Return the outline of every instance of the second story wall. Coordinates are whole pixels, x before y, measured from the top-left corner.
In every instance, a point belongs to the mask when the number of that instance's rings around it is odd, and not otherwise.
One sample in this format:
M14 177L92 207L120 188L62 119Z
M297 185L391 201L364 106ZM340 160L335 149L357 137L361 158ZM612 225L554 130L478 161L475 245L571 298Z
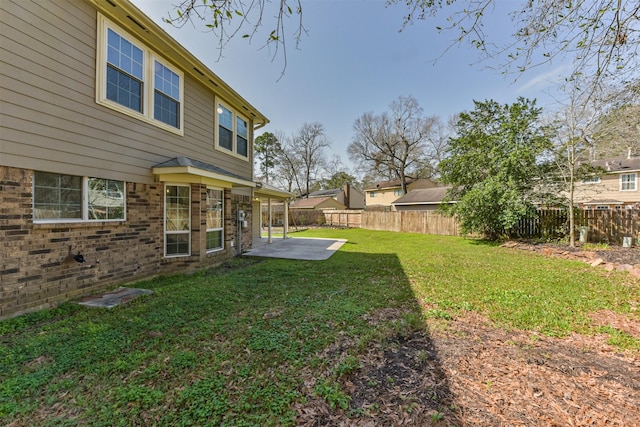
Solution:
M3 0L0 4L1 35L0 56L0 87L2 102L2 120L0 124L0 164L21 168L146 183L152 182L151 167L174 157L183 156L218 165L235 174L252 179L252 144L255 113L228 95L233 91L205 77L199 80L190 63L180 61L181 56L170 50L171 44L157 45L168 36L149 22L142 21L143 30L132 21L127 25L116 17L101 13L92 2L79 0L31 1ZM101 82L99 74L101 41L99 34L101 15L112 26L176 72L180 77L181 96L180 127L174 130L99 103ZM232 138L235 144L238 119L246 124L246 156L238 155L222 148L216 148L219 123L216 119L222 111L231 113ZM114 1L115 8L100 0L95 2L116 10L126 3ZM148 112L153 106L148 98L146 108Z

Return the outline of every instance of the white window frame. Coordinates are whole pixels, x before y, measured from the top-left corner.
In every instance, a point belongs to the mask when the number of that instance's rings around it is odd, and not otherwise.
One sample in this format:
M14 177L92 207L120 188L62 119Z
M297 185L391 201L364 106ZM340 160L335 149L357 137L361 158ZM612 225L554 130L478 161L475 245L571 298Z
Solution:
M220 188L212 187L207 187L206 191L212 190L221 192L221 201L222 205L221 208L221 212L222 226L218 228L206 228L205 233L205 242L206 242L206 235L208 232L219 231L221 232L221 246L216 248L210 248L212 249L207 248L205 243L206 253L211 253L220 251L224 249L224 195L224 189ZM209 207L207 205L207 213Z
M369 194L370 198L374 198L377 197L377 191L373 191L369 192Z
M248 162L250 161L252 153L251 130L251 123L249 119L236 111L223 101L216 97L215 103L214 122L215 130L214 134L215 144L215 148L220 151ZM232 113L232 148L230 150L220 145L219 140L219 129L220 125L219 116L222 112L220 105ZM247 123L247 155L239 154L238 151L237 140L238 136L237 127L237 121L239 118Z
M163 129L182 136L184 135L184 73L166 61L132 35L100 14L98 14L98 21L96 65L96 102L109 108L146 122ZM142 113L107 98L107 46L109 29L117 33L143 51L143 64ZM178 128L154 118L154 94L155 90L154 77L154 69L156 61L180 77L179 87L180 90Z
M624 174L620 174L620 191L637 191L638 189L638 174L636 173L628 173ZM623 188L625 183L623 178L626 176L632 176L633 180L632 181L628 181L627 184L633 183L633 188L626 188L628 189Z
M602 211L602 210L606 210L606 211L610 210L610 206L608 205L596 205L595 208L595 210Z
M191 207L192 199L191 186L190 184L170 183L165 183L164 187L163 206L163 247L164 257L167 258L186 257L191 255L191 230L192 226L191 215ZM183 187L188 188L189 194L189 211L188 215L189 221L188 231L180 230L175 230L167 231L167 199L168 187ZM167 254L167 235L177 235L180 234L184 234L188 235L188 249L187 253L173 254Z
M591 177L586 177L583 179L582 180L582 184L588 185L595 184L600 184L601 182L601 178L598 176L593 176Z
M32 187L32 215L34 224L61 223L92 223L115 222L126 222L127 215L126 190L126 182L124 181L105 178L83 176L53 172L38 171L34 171ZM81 188L81 218L43 218L39 219L35 217L36 207L36 191L35 174L39 172L59 175L74 176L82 179ZM97 179L121 182L123 187L123 218L107 219L93 219L89 218L89 187L88 185L89 179Z

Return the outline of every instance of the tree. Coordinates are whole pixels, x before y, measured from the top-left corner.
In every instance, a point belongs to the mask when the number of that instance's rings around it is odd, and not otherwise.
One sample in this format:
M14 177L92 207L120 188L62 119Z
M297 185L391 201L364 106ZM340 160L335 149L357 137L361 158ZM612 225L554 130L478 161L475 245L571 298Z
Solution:
M631 155L640 155L640 104L631 104L627 103L618 107L613 108L604 115L600 116L593 133L596 155L601 158L619 157Z
M355 121L353 142L349 145L347 150L351 160L376 173L378 176L400 179L403 192L406 193L406 185L409 174L421 171L429 164L427 157L430 133L438 119L435 117L423 116L423 111L414 97L400 97L390 105L390 113L384 113L377 115L370 113L365 113Z
M562 56L569 56L575 66L570 76L588 74L593 76L592 87L597 86L600 81L610 79L625 82L638 79L637 73L640 68L638 59L640 40L640 3L636 0L576 0L568 1L548 0L501 2L513 5L512 20L515 24L513 38L505 47L487 39L484 29L484 19L496 5L496 0L385 0L388 6L399 4L409 10L404 20L404 26L444 13L448 24L437 28L442 31L453 31L457 42L468 41L491 58L504 58L503 68L508 71L514 67L521 71ZM268 29L264 37L264 44L275 44L274 56L282 52L286 69L286 41L285 22L292 18L297 18L297 29L294 33L297 47L304 33L302 0L278 0L273 3L269 0L182 0L166 21L180 27L195 18L203 20L208 28L216 34L219 40L218 46L220 53L228 41L235 36L252 39L265 23L264 16L273 16L273 21L266 23Z
M269 184L270 172L274 167L282 149L281 145L274 133L266 132L255 138L254 145L254 149L256 154L256 158L260 161L259 169L266 182Z
M521 98L511 105L501 105L491 100L482 102L474 101L475 109L468 113L462 113L456 126L457 136L451 139L448 156L440 165L442 182L452 186L446 197L458 203L446 204L446 213L459 216L463 232L477 232L490 239L495 239L515 226L520 219L535 211L536 184L541 172L538 162L539 156L552 145L539 121L541 110L535 106L535 102Z
M552 196L552 202L558 202L567 208L569 219L568 229L570 248L575 246L574 198L576 182L590 176L599 175L602 171L590 166L593 148L591 137L598 117L600 96L596 97L589 96L580 90L579 83L576 79L569 88L569 98L565 105L556 112L551 122L552 137L554 141L550 160L547 164L548 168L541 181L543 186Z
M446 10L447 25L437 29L456 33L456 42L469 41L489 58L501 58L505 61L501 66L506 72L514 68L520 71L567 56L574 64L569 80L579 76L590 76L590 84L582 89L589 92L599 86L601 82L609 80L624 84L637 80L640 67L638 46L640 42L640 3L636 0L577 0L569 1L545 0L513 2L512 19L516 26L512 39L506 46L493 43L484 32L484 19L496 4L496 0L387 0L388 4L405 3L409 9L404 25L435 16ZM463 8L455 7L462 2Z
M329 179L324 182L323 187L326 189L331 189L342 188L346 184L354 185L356 188L358 187L356 178L348 173L344 171L340 171L333 174Z

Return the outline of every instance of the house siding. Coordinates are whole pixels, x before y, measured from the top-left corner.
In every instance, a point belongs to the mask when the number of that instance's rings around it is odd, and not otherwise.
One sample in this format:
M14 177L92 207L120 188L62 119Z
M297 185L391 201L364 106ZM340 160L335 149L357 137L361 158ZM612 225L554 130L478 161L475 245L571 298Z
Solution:
M5 0L0 2L0 94L2 101L0 128L0 246L0 319L54 305L77 297L154 275L187 272L218 264L251 247L251 229L252 189L249 182L252 178L252 153L244 160L215 149L215 107L218 97L231 97L224 100L241 114L246 102L219 80L210 87L189 73L187 58L182 65L166 60L184 71L184 135L180 135L96 103L96 59L98 11L92 0L19 1ZM212 182L195 175L189 183L191 191L191 251L189 256L164 257L164 183L151 173L153 166L179 156L188 157L217 166L248 181L243 188L218 178L216 186L224 190L224 249L210 253L206 251L206 182ZM33 178L36 171L119 180L126 182L126 220L105 222L33 223ZM160 56L171 44L158 37L142 32L132 34ZM248 212L248 227L238 230L236 215L238 208ZM253 140L251 115L247 114L250 148ZM79 264L72 257L81 253L88 262ZM105 3L110 9L121 9L125 2L114 0L117 8ZM267 120L251 108L257 118ZM156 51L154 42L163 43Z
M637 188L635 191L621 191L620 186L621 174L614 174L602 175L600 183L588 183L576 182L574 198L575 202L580 204L594 200L614 200L632 205L640 203L640 189ZM630 171L624 173L636 173L636 186L640 187L640 171Z
M2 44L0 48L0 88L3 100L2 143L2 157L0 163L30 169L147 183L154 182L148 170L154 165L180 155L215 164L223 163L227 171L252 179L252 168L249 159L243 160L214 149L214 114L215 94L185 73L184 80L184 136L180 136L101 105L95 103L97 23L97 12L90 4L80 1L15 2L7 0L1 2ZM254 126L247 116L250 130Z
M208 266L218 264L235 255L237 251L236 245L230 243L236 239L236 225L234 220L237 209L251 210L251 198L232 194L229 190L225 190L225 221L224 250L206 254L206 185L191 184L192 215L191 256L168 258L163 257L164 236L163 231L163 184L127 183L127 222L66 223L34 224L32 220L32 188L33 170L0 166L0 241L3 245L0 261L0 319L40 308L53 306L67 300L111 286L129 282L159 274L193 271ZM242 230L243 250L249 249L251 244L251 225ZM87 262L82 264L73 260L75 254L82 254Z

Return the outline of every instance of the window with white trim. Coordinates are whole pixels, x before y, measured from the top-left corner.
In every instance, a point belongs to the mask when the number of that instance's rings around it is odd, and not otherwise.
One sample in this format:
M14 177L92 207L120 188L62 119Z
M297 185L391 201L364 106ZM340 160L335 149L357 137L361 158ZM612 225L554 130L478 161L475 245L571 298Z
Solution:
M34 222L69 222L92 221L121 221L125 219L126 206L125 185L123 181L35 171L33 189L33 214Z
M582 179L582 183L585 184L598 184L601 182L601 178L598 176L589 176L591 177L586 177Z
M370 198L374 198L377 197L377 193L376 191L372 191L368 194L370 194Z
M224 222L223 218L224 208L224 204L223 200L224 194L222 190L207 188L206 195L206 248L207 252L211 252L223 249Z
M248 121L243 117L239 115L222 103L218 103L216 108L217 116L216 122L218 130L216 136L216 148L221 149L241 158L249 160L249 134Z
M620 187L621 191L636 191L637 189L637 174L635 173L631 173L629 174L621 174L620 181Z
M97 69L97 102L108 107L153 124L157 126L182 135L183 121L183 73L159 57L154 52L125 31L99 14Z
M167 184L165 187L165 256L169 257L190 255L191 219L190 203L191 195L191 190L189 185L175 185Z
M403 193L402 189L394 189L394 193L393 191L394 196L400 196L404 195L404 191Z

